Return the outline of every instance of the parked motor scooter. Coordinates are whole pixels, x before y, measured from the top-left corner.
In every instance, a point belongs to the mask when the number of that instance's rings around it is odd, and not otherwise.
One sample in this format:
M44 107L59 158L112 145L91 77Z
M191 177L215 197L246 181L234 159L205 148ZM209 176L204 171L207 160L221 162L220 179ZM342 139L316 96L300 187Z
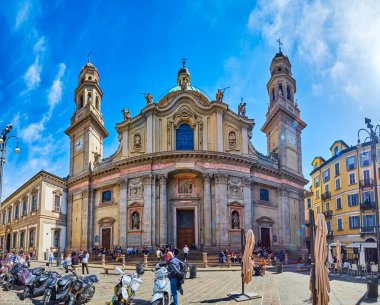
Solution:
M73 281L68 293L65 303L66 305L81 304L85 304L91 300L95 293L95 288L94 283L98 282L97 275L89 275L81 277L77 276L74 270L70 270L67 267L66 272L70 271L74 276L75 280Z
M138 274L127 274L122 270L118 267L115 267L115 272L121 275L121 278L118 284L114 288L114 295L109 305L117 305L124 304L129 305L134 298L137 290L142 283L142 281Z
M43 300L43 305L47 305L50 301L55 301L55 303L62 302L67 300L67 295L73 282L75 279L74 275L70 274L62 277L59 275L54 275L49 279L44 293Z
M31 273L26 266L20 263L15 263L12 269L8 272L7 276L7 280L3 284L6 290L11 290L16 286L23 286L28 283L26 282L29 277Z
M47 267L49 268L48 272L43 272L39 275L35 276L35 278L25 287L22 295L21 298L23 300L28 297L32 297L31 298L43 295L45 291L48 281L53 277L57 277L58 273L50 270L49 265L49 263L46 263ZM45 269L41 267L44 270ZM33 271L32 274L34 273Z
M155 277L153 285L153 294L151 300L151 304L154 305L169 305L172 301L172 295L170 286L170 282L167 276L168 272L166 266L166 264L157 264L156 266L156 270L151 270L155 273Z

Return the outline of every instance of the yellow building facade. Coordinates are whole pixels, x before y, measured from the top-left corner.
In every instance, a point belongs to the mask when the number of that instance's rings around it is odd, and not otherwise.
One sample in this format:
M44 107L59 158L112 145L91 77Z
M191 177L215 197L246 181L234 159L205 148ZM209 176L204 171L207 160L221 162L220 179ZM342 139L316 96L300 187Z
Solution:
M330 148L331 157L327 160L321 157L315 157L312 163L313 169L310 175L312 184L310 190L305 197L305 208L310 206L314 209L315 215L319 213L324 213L329 231L327 238L329 243L338 241L348 244L355 242L371 242L376 241L375 192L378 188L374 183L374 176L371 152L371 147L369 143L359 144L355 146L348 146L342 139L334 142ZM378 145L376 149L377 158L376 161L376 174L379 175L380 171L380 146Z

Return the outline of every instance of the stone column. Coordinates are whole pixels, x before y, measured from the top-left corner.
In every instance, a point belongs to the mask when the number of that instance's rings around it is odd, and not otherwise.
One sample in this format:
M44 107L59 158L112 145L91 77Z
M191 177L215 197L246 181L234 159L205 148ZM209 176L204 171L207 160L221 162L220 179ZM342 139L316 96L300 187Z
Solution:
M87 251L91 251L93 247L94 243L94 220L95 214L94 216L95 198L95 191L92 187L89 192L88 203L88 228L87 237L88 235L87 242Z
M280 233L282 237L280 240L280 244L281 246L281 242L284 247L288 247L289 246L291 242L290 221L289 197L289 192L284 188L283 188L278 191L279 195L279 202L281 218L281 227L280 225L281 230Z
M246 232L250 229L253 229L252 214L252 208L251 187L251 182L249 178L245 178L244 180L243 178L243 188L244 216L245 214L244 221L244 228Z
M80 245L81 249L87 249L87 243L89 238L88 231L88 218L90 217L88 209L89 203L89 192L87 188L82 192L82 209L81 213L82 215L82 228ZM111 241L111 247L112 245L112 239Z
M204 242L205 246L210 246L212 243L212 209L211 196L210 179L211 179L210 175L206 174L204 176L204 193L203 200L204 204L203 205L204 209L203 212L204 216L203 218L204 222L202 226L203 226L203 230Z
M143 190L144 204L143 219L142 230L143 228L142 237L142 244L146 246L151 246L151 217L152 201L151 203L152 192L151 187L152 189L152 177L153 176L149 175L143 178L143 180L144 192Z
M169 243L168 242L168 212L167 191L167 178L164 174L159 177L160 189L160 196L159 217L159 230L160 234L159 243L160 245Z
M303 191L304 190L298 192L298 194L299 202L298 200L299 206L299 219L300 227L302 234L300 234L300 245L301 249L305 249L306 251L306 244L305 225L305 214L304 197L304 193Z
M228 176L226 175L219 174L216 178L215 190L216 208L216 219L217 217L216 226L216 235L217 245L224 247L228 245L228 224L227 201L227 186Z
M127 236L128 228L127 223L128 219L127 210L127 202L128 198L127 191L127 179L123 178L119 180L119 230L119 243L120 245L124 250L127 246Z
M155 237L156 233L155 231L156 225L156 216L155 211L156 213L155 205L156 189L155 187L156 183L156 179L154 175L151 180L151 244L152 246L156 245L156 241Z
M67 215L66 234L66 248L67 250L71 248L71 244L72 222L72 212L73 196L71 192L68 192L67 198L68 197L67 203L68 201L67 208ZM28 244L28 239L26 239L26 244ZM25 234L28 235L30 234Z

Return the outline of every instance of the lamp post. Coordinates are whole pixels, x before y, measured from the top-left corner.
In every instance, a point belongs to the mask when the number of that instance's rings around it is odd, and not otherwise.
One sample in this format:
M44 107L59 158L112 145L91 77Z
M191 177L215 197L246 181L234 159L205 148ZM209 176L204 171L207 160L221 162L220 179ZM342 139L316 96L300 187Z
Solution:
M377 250L377 263L380 264L380 245L379 216L378 195L377 182L376 159L376 146L379 142L380 130L380 124L375 127L371 124L371 119L365 117L365 124L367 124L367 129L361 128L358 132L358 144L360 144L360 133L363 132L368 135L365 139L363 145L368 138L371 146L371 154L373 169L374 180L375 192L375 206L376 210L375 219L376 223L375 230L376 228Z
M15 150L16 153L19 153L20 151L18 140L19 139L15 136L8 136L12 129L12 124L8 124L4 129L0 130L0 204L1 202L2 191L3 175L3 167L5 163L6 151L6 147L9 140L13 138L17 140L17 144Z

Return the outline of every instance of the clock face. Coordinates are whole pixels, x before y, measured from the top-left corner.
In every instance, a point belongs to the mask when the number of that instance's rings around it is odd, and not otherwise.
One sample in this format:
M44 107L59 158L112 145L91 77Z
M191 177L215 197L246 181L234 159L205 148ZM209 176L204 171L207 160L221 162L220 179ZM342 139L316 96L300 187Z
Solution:
M81 150L82 150L83 146L83 140L84 139L80 138L74 143L74 148L76 153L77 152Z
M289 145L294 146L292 147L296 147L297 145L297 140L295 135L291 133L288 133L287 140Z

